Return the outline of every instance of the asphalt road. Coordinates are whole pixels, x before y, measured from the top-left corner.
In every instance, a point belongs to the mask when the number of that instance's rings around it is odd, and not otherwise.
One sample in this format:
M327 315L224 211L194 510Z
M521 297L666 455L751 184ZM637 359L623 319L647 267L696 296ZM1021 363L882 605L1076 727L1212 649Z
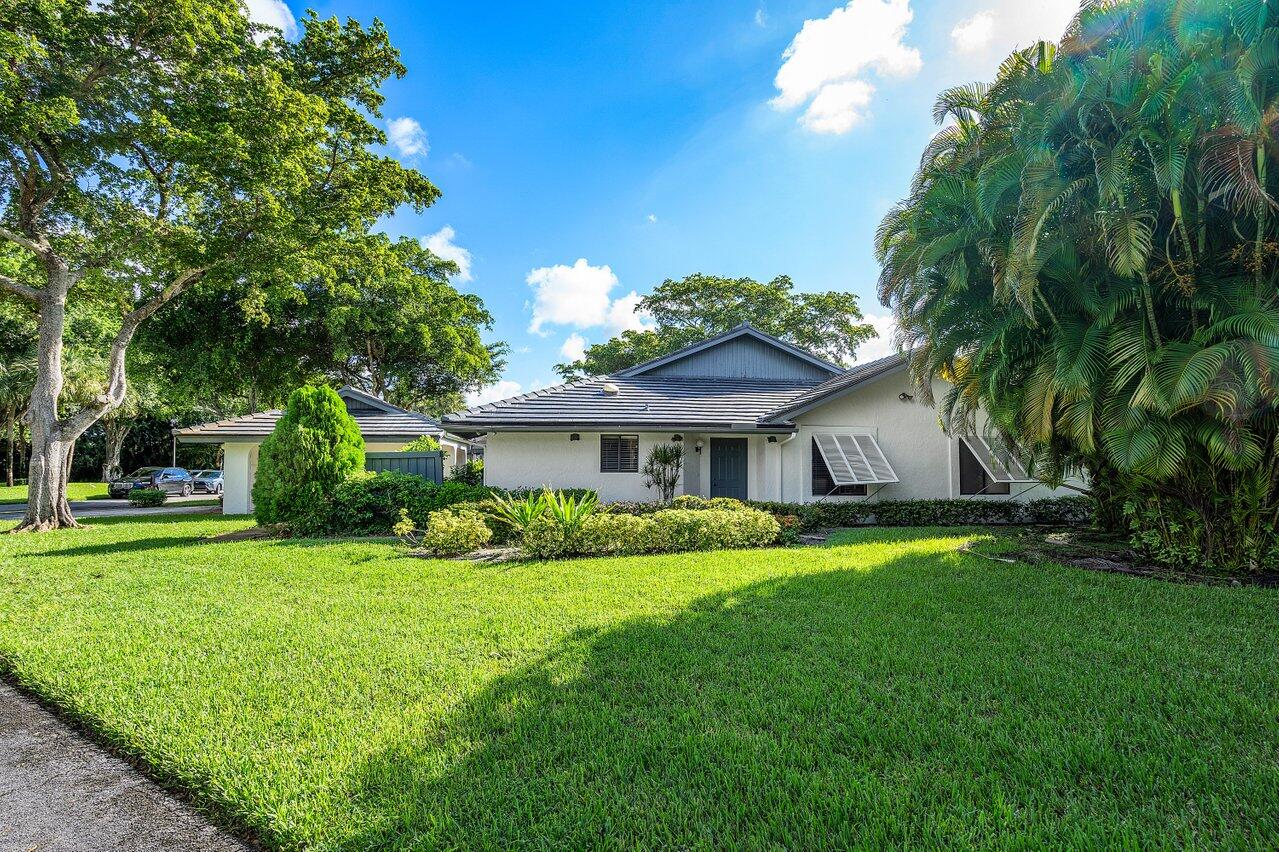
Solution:
M205 513L210 514L220 513L220 506L202 506L184 505L214 499L214 495L204 494L194 494L188 497L171 496L162 507L142 508L134 507L126 499L101 499L70 502L72 513L77 518L137 515ZM0 504L0 521L19 521L25 514L25 504Z

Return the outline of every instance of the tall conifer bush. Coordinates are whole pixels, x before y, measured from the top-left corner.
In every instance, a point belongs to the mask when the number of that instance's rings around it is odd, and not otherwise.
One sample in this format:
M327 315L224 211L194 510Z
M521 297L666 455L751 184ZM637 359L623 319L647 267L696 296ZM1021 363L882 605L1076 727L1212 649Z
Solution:
M298 520L314 509L316 504L330 496L341 482L364 467L364 441L357 425L337 393L325 386L305 386L293 392L289 399L286 412L261 446L257 475L253 488L256 520L260 523L287 523Z

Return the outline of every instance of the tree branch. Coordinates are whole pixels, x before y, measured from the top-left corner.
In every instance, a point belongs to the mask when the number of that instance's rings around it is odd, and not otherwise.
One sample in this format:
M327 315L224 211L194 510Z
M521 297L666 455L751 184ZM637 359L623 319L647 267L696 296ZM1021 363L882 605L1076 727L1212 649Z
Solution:
M0 238L10 241L24 248L42 258L46 258L51 252L51 248L44 238L37 240L29 237L18 232L12 231L7 228L0 227Z
M39 301L41 292L37 289L21 283L15 279L4 275L0 275L0 288L32 301Z
M125 356L129 345L140 324L203 277L208 272L208 266L187 270L179 275L157 295L125 315L120 329L111 347L108 362L108 388L106 393L98 397L94 402L61 422L63 432L77 437L103 416L123 403L127 392Z

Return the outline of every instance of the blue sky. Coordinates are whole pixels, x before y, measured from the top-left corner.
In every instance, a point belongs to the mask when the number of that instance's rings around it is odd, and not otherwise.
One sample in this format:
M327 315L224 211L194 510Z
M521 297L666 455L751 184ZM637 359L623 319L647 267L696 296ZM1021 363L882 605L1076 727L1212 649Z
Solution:
M556 382L552 366L584 343L598 342L639 319L630 311L636 297L667 278L698 272L761 279L787 273L802 290L851 289L885 332L889 323L875 296L874 230L881 216L906 190L920 151L936 129L929 114L936 92L952 84L990 77L1002 56L1015 46L1061 34L1075 0L926 0L630 2L458 3L337 0L312 6L321 14L384 21L409 73L386 87L385 121L395 155L426 173L444 191L441 201L422 214L402 213L385 223L388 232L425 239L436 251L466 262L456 286L481 295L497 320L490 339L507 341L512 353L503 382L483 393L490 399ZM295 0L247 0L254 16L285 28L306 5ZM859 353L864 359L887 351L885 339Z

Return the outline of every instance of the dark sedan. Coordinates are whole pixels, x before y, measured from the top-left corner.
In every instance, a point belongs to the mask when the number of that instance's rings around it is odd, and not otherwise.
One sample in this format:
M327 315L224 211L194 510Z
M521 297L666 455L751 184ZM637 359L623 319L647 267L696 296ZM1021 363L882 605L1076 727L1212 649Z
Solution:
M162 490L171 494L190 495L194 489L194 478L189 471L181 468L144 467L137 470L128 476L110 483L108 488L109 496L116 498L125 497L134 489L148 488Z

